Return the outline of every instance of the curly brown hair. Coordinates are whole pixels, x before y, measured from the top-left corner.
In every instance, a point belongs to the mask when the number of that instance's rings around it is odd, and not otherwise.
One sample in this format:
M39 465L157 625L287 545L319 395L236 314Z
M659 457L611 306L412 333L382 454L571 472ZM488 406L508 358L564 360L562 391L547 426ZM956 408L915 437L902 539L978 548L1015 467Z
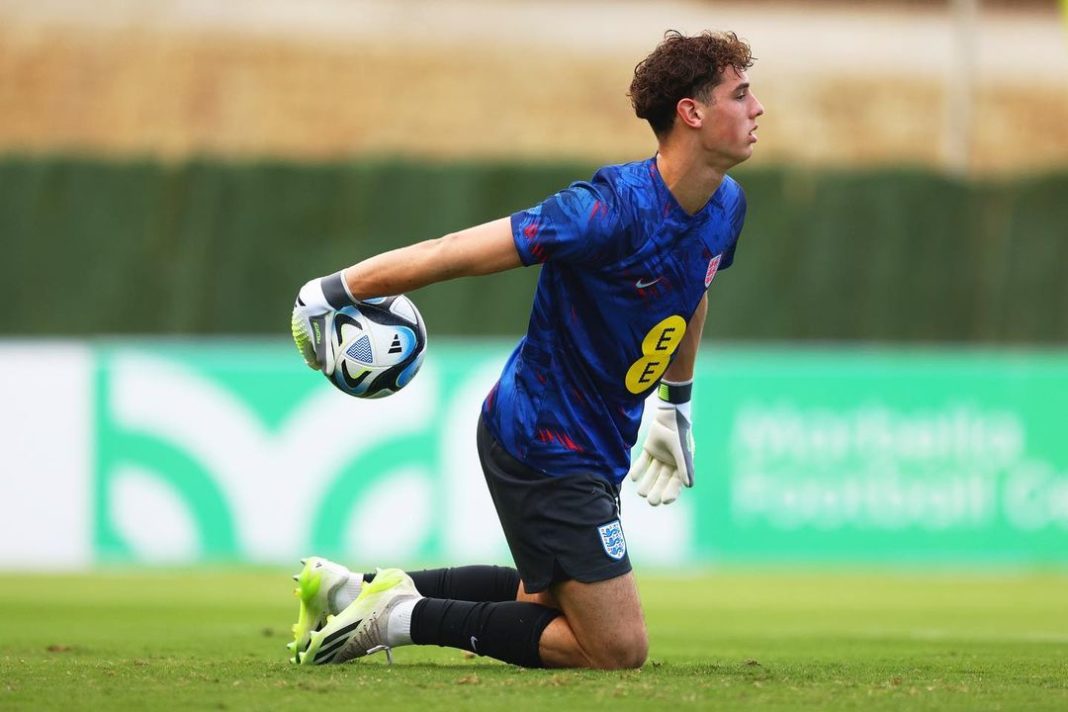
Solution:
M695 98L707 103L713 87L720 83L725 69L730 66L742 71L752 66L754 60L749 45L732 32L704 32L695 36L686 36L671 29L653 52L636 66L628 95L638 118L647 120L658 137L666 134L673 127L677 103L684 98Z

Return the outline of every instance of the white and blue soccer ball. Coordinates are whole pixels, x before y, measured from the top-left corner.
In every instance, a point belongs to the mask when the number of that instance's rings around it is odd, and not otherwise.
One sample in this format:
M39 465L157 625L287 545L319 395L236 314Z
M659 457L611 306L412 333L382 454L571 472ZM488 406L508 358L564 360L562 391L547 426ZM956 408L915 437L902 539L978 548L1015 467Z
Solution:
M362 300L359 305L346 307L334 312L328 324L330 343L335 359L334 372L326 376L336 388L349 395L361 398L380 398L396 393L409 383L421 367L426 350L427 336L423 319L412 301L404 295Z

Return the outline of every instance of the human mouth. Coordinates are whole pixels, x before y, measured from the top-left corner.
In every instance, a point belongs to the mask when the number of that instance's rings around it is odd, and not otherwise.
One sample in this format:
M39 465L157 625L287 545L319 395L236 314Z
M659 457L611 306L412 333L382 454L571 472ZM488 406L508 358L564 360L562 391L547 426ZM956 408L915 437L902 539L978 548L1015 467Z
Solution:
M758 125L754 126L748 134L749 141L752 143L757 143L758 139L756 132L759 127Z

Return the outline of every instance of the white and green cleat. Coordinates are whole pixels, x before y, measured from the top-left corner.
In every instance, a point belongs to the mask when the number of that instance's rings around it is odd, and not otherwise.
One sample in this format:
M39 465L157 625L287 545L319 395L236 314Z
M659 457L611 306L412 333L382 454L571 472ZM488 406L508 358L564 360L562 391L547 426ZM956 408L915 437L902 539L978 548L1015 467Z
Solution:
M392 653L386 637L386 629L391 611L401 602L421 597L411 577L399 569L380 569L371 583L363 586L358 598L339 614L329 617L325 626L311 634L310 641L306 650L296 655L300 664L313 665L343 662L385 650L388 661L392 663Z
M330 617L345 609L358 595L362 586L363 574L351 572L344 566L320 557L310 557L301 561L303 569L292 578L298 583L294 593L299 601L298 621L291 627L295 639L287 645L292 655L292 662L299 663L299 653L306 650L313 633L324 627Z

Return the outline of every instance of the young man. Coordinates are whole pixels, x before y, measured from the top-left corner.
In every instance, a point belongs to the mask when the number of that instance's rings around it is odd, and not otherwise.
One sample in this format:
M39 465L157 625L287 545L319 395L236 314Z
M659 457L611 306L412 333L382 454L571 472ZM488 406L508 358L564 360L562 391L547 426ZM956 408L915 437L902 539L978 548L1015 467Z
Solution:
M686 36L673 32L636 68L629 94L638 117L649 121L659 144L655 158L599 170L590 182L577 183L532 208L492 222L375 256L330 276L312 280L300 290L293 316L294 337L310 367L333 363L314 337L316 322L331 310L372 297L408 292L439 281L543 263L529 327L485 401L478 426L477 445L486 480L517 568L478 566L407 573L394 569L363 575L319 558L308 559L297 578L301 607L292 647L295 661L310 664L340 662L404 644L433 644L455 647L528 667L635 668L647 659L647 634L619 519L618 487L627 473L646 397L657 386L661 403L642 452L629 472L650 504L669 503L694 482L689 407L693 369L707 308L707 289L715 273L730 266L745 215L744 193L725 172L751 156L761 105L750 89L745 70L753 64L749 47L732 33Z

